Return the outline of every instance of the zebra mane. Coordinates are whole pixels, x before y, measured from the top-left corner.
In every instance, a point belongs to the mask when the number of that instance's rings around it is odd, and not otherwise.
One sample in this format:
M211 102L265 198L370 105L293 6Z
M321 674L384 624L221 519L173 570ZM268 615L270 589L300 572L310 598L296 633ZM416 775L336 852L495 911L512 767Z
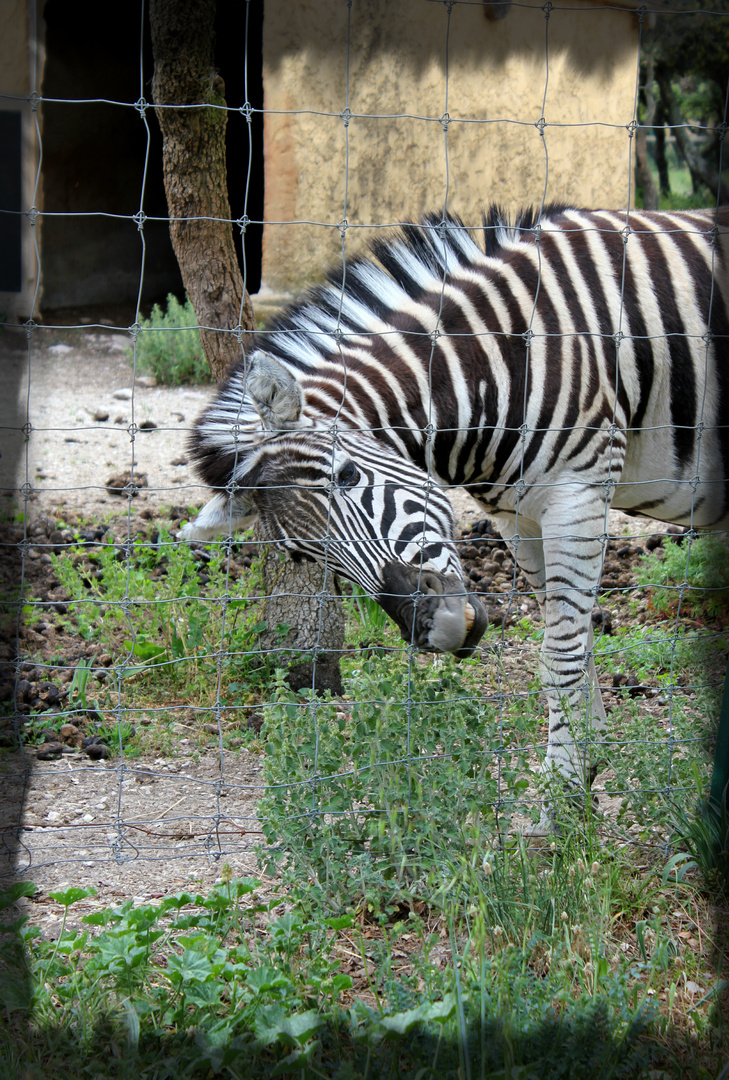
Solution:
M499 257L506 247L526 238L522 235L533 230L535 226L576 208L568 204L552 202L542 208L531 206L521 209L512 221L500 205L493 203L483 215L483 230L485 253L488 257Z
M483 218L484 248L480 246L473 231L455 214L428 214L418 224L404 224L393 237L375 239L364 252L329 273L324 283L315 287L274 319L268 328L257 336L253 349L261 348L301 371L311 371L317 367L323 355L336 351L338 332L349 337L368 336L378 332L397 312L441 285L455 268L467 269L483 261L484 255L497 258L509 246L525 238L537 223L563 213L567 206L554 203L541 210L530 207L520 211L512 222L499 206L492 205Z

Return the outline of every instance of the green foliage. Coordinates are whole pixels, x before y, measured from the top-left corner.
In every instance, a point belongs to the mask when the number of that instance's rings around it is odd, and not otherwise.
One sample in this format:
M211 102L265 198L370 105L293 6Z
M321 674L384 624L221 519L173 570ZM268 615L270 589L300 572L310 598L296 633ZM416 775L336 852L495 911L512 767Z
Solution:
M725 0L716 0L708 10L697 9L682 12L674 0L658 0L653 6L654 16L651 24L644 32L645 47L655 56L656 62L670 72L674 78L691 77L697 81L711 80L723 92L726 87L726 74L729 67L729 3Z
M188 297L183 306L174 295L168 294L166 312L155 303L149 318L142 321L137 343L137 359L140 371L153 374L159 383L174 386L185 384L207 383L211 381L211 373L202 348L195 312Z
M256 651L258 636L265 624L261 619L261 602L256 598L261 592L259 564L254 563L246 574L244 591L227 581L227 545L214 543L203 549L180 543L162 526L152 542L140 536L121 543L110 540L91 547L80 542L60 555L51 555L55 574L69 595L68 612L55 616L60 626L87 641L99 642L114 660L101 674L115 689L122 681L128 705L140 691L146 705L158 697L162 702L184 687L188 702L208 701L210 686L216 683L219 669L222 675L221 701L226 706L251 705L251 698L268 684L273 665ZM84 658L77 665L63 712L31 714L26 730L28 737L86 714L101 713L110 704L109 690L96 683L97 670ZM28 624L45 612L44 604L29 600L23 608ZM226 653L220 657L220 641L225 641Z
M267 753L265 767L267 789L258 809L268 843L281 845L277 856L291 861L296 873L306 873L337 902L385 903L406 885L412 888L447 847L482 829L491 834L506 826L515 804L499 806L499 795L505 788L513 801L527 786L525 757L517 747L526 725L517 715L509 726L509 744L503 745L496 712L466 682L467 665L459 666L450 658L423 667L396 656L374 657L352 670L347 680L348 706L314 699L306 692L292 693L279 672L273 702L264 709Z
M376 636L383 637L387 632L388 628L393 625L384 609L360 586L352 584L352 596L360 625L364 631Z
M668 541L661 547L643 557L636 573L638 584L652 587L652 606L657 613L664 616L675 613L680 599L682 611L698 619L710 620L726 615L729 610L729 540L725 534L713 533L682 544Z
M672 805L675 840L684 850L680 851L670 859L664 871L664 882L682 880L690 870L699 870L707 887L714 895L718 889L729 899L729 790L724 792L719 806L704 798L698 770L694 767L694 779L699 796L694 814L686 813L682 806Z
M305 1080L324 1076L358 1078L429 1076L452 1080L469 1072L490 1080L537 1075L545 1080L632 1077L650 1062L649 1044L640 1039L651 1023L645 999L652 979L670 963L659 939L638 962L624 960L612 971L597 933L556 919L555 932L518 941L507 928L497 934L484 907L483 877L465 873L474 896L467 919L450 914L448 964L442 965L441 935L430 935L417 915L383 933L369 1003L352 996L353 979L341 969L352 944L365 955L372 945L349 917L311 918L300 903L287 902L283 915L269 916L283 898L258 899L258 881L234 878L224 866L223 880L207 894L180 892L156 904L127 902L83 916L87 929L66 929L65 913L93 890L71 889L53 896L64 907L64 923L56 941L46 941L22 919L13 924L0 945L2 962L16 961L11 946L21 942L27 947L26 1000L21 1002L6 979L1 987L0 1035L26 1076L51 1059L55 1076L133 1076L248 1077L298 1074ZM392 973L400 937L419 937L423 991L397 981ZM523 852L499 869L506 889ZM577 896L593 895L584 868L578 872ZM4 910L29 889L21 886L1 896ZM595 903L579 906L585 928ZM32 1016L32 1024L13 1026L13 1015Z

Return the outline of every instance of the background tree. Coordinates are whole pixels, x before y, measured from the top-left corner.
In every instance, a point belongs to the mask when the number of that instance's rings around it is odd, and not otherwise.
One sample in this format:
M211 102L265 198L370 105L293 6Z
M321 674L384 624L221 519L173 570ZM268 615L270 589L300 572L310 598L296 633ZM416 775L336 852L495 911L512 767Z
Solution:
M716 199L720 193L719 148L729 76L729 19L716 18L716 11L725 11L729 16L729 0L717 0L709 13L686 3L686 11L677 11L675 0L659 0L652 8L656 12L654 24L645 34L646 62L644 84L646 88L644 123L656 125L656 135L664 136L663 123L668 124L675 139L677 151L689 168L695 193L706 187ZM657 137L657 154L661 191L667 193L669 186L663 141ZM657 95L654 115L648 116L653 78ZM652 79L647 69L650 64L654 69Z
M214 378L220 380L232 364L239 360L248 335L256 330L252 305L244 286L234 244L227 184L225 86L214 66L214 42L215 0L150 0L150 19L154 57L153 98L163 138L163 172L173 246L200 329L201 343ZM320 647L322 652L301 661L291 669L290 682L296 687L306 685L340 690L339 659L344 639L344 617L340 601L326 598L336 591L330 574L325 582L321 567L313 563L282 563L278 553L265 549L264 578L269 595L266 605L267 629L261 639L262 650L292 649L298 652Z
M154 57L153 97L163 138L163 173L170 220L170 235L186 289L197 315L202 344L214 378L219 380L232 363L240 358L241 346L234 331L240 323L242 332L256 330L251 300L244 292L242 276L235 251L228 194L225 143L227 121L223 81L215 71L213 60L215 0L150 0L150 19Z

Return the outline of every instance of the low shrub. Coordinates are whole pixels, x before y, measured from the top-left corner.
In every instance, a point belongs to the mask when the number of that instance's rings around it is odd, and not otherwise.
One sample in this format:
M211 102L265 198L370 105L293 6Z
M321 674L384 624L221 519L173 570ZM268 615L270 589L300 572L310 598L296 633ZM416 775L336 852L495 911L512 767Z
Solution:
M156 303L149 318L142 321L136 348L137 361L140 371L154 375L159 383L172 386L185 384L208 383L212 381L210 370L202 348L196 315L188 297L182 305L173 294L168 294L166 312Z

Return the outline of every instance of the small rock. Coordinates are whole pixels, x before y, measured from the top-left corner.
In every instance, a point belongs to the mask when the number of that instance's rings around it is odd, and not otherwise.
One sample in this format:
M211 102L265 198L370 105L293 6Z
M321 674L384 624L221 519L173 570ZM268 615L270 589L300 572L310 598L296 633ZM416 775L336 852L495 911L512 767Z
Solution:
M114 400L128 401L132 399L132 392L131 388L122 388L113 392L113 396Z
M108 411L104 410L97 410L92 413L92 419L96 422L103 422L108 421L110 415Z
M51 683L41 685L41 692L44 696L45 701L49 704L54 704L58 702L60 695L59 687Z
M106 343L109 350L123 352L132 347L132 338L121 334L111 334L106 339Z
M135 378L135 386L145 388L152 388L157 386L157 381L155 377L151 375L142 375Z
M185 466L189 463L187 457L182 456L175 459L171 462L171 466Z
M125 417L121 415L117 415L114 420L114 424L122 425L128 422Z
M32 691L32 683L26 679L20 679L17 685L17 697L22 700L28 698Z
M638 679L634 676L629 676L626 683L630 693L631 697L635 697L648 694L650 688L640 683Z
M704 993L703 989L695 982L691 980L687 980L685 986L686 991L689 995L693 996Z
M152 419L146 419L141 421L138 426L140 430L149 430L156 429L157 425Z
M65 355L73 351L71 346L61 343L50 346L47 351L54 355Z

